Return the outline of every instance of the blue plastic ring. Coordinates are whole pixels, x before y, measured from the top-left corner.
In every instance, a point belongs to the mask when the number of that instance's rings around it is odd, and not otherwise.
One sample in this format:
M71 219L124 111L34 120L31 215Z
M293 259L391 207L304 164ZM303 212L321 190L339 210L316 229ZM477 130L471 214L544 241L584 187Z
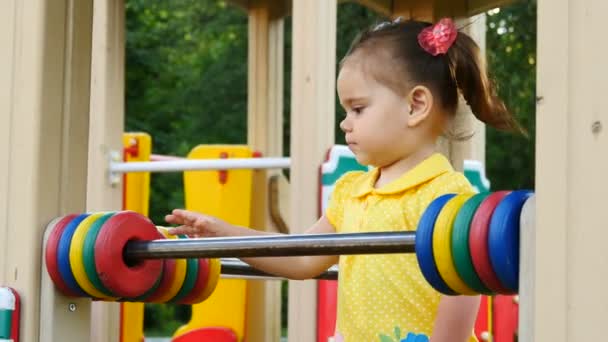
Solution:
M444 206L455 194L447 194L439 197L432 201L423 214L418 224L415 242L415 250L420 269L423 275L429 284L439 292L448 295L457 295L457 293L449 287L441 277L438 271L433 254L433 233L436 219Z
M528 190L518 190L510 193L498 204L491 219L489 226L488 241L488 246L490 261L495 272L503 287L515 293L518 291L519 277L519 258L520 236L520 216L523 205L526 201L533 193Z
M69 252L72 238L78 226L89 214L81 214L74 218L66 227L59 241L57 251L57 262L60 274L68 287L76 294L82 297L90 297L78 284L73 274L70 264Z

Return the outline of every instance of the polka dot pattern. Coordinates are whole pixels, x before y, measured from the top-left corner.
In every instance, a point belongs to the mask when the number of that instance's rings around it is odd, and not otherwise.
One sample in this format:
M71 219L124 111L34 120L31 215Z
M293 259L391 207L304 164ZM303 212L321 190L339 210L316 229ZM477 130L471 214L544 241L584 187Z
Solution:
M380 334L391 335L398 326L405 336L409 332L431 336L440 296L425 280L419 268L415 254L377 254L373 255L346 255L340 257L339 266L337 329L346 342L369 341L378 341ZM454 171L445 157L435 154L396 180L378 189L372 187L379 174L377 169L365 173L360 171L347 173L337 181L326 214L328 219L339 233L351 233L388 231L414 231L422 214L430 202L442 194L472 192L472 187L462 174Z

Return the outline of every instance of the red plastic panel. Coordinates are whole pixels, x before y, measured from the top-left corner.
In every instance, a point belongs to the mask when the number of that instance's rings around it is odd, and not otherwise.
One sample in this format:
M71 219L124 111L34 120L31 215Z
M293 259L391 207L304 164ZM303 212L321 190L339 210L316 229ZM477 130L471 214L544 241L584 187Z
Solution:
M209 328L204 328L193 330L185 334L179 336L173 339L172 342L237 342L237 336L231 329L222 327L207 327Z

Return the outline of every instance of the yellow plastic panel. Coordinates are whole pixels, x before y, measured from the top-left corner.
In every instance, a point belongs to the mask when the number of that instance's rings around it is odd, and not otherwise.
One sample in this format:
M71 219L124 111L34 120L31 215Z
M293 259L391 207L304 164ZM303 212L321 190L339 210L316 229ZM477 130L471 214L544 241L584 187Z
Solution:
M123 190L123 209L137 212L148 217L150 186L150 173L128 173L124 175ZM144 338L143 330L144 314L144 303L121 303L121 342L141 342ZM152 147L152 140L149 134L143 133L123 133L124 161L128 162L133 161L149 161Z
M253 170L230 170L228 171L190 171L184 173L185 200L186 208L218 217L233 224L245 226L250 226L251 202L251 193L253 177ZM195 329L206 327L230 327L237 335L240 342L243 338L245 329L246 299L247 281L238 279L220 279L214 292L205 302L192 306L192 316L190 322L178 329L174 336L178 336ZM252 152L247 146L229 145L200 145L193 149L187 158L192 159L247 158L252 157Z

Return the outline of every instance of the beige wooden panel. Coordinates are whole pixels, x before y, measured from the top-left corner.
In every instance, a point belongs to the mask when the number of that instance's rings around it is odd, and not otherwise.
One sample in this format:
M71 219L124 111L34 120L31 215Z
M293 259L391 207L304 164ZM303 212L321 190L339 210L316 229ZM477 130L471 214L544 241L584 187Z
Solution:
M40 314L43 305L39 304L41 272L45 272L41 264L43 231L49 221L67 211L83 211L86 170L86 150L87 146L86 119L88 104L82 106L88 99L90 40L90 1L81 1L76 4L70 1L19 0L0 3L1 40L4 48L0 54L3 72L0 81L3 143L0 152L0 158L3 162L0 210L3 214L0 226L3 237L0 241L3 264L0 283L15 287L22 297L21 334L22 341L35 341L39 339L40 319L56 321L58 331L68 326L67 315L62 314L67 307L54 307L53 315L47 317ZM86 339L88 335L88 322L84 326L72 328L70 337L77 339ZM85 304L81 317L88 317L88 311ZM54 331L43 331L48 335L52 335ZM84 130L84 134L73 132Z
M535 263L534 263L536 243L536 225L535 221L536 209L536 197L532 197L526 202L522 210L520 218L520 225L521 229L520 234L520 276L518 300L519 300L519 316L519 324L518 337L520 341L534 341L534 332L535 328L534 319L534 295L535 289L534 285Z
M605 195L608 191L608 183L605 178L608 173L608 139L605 128L608 123L608 114L605 101L605 81L608 76L608 67L605 56L608 52L606 44L598 43L604 41L605 14L608 13L608 2L600 0L590 1L577 1L569 0L568 5L569 21L569 55L567 64L569 77L567 114L568 130L566 134L568 156L567 167L568 201L566 233L567 241L566 257L567 263L567 319L568 325L567 338L571 341L588 341L605 339L606 334L604 325L608 314L608 294L605 290L608 286L608 256L605 252L605 242L608 237L607 225L608 219ZM548 112L543 111L538 114L548 116ZM538 241L543 241L544 236L540 236ZM544 152L540 149L536 155Z
M441 17L447 16L452 17L470 17L484 12L490 9L510 4L514 0L394 0L392 3L392 17L401 16L418 20L434 21Z
M92 1L81 1L69 0L66 5L65 27L66 31L65 46L65 59L66 67L64 73L65 90L63 95L64 107L64 115L61 121L61 141L62 151L60 160L61 180L59 184L61 197L59 215L75 212L83 212L85 208L88 147L88 121L91 48L92 16L93 6ZM70 339L78 340L90 338L90 300L85 298L81 299L66 298L53 289L46 271L42 269L40 315L40 341L54 341ZM69 311L69 305L74 305L75 311Z
M7 223L8 217L9 203L8 193L10 181L9 178L10 140L11 114L13 105L14 59L15 50L16 0L8 0L0 2L0 45L2 48L0 50L0 241L7 241L8 227ZM3 247L0 251L0 279L5 279L6 265L8 259L6 251Z
M363 6L364 6L376 12L389 17L392 13L394 0L353 0L356 2ZM351 0L340 0L339 3L346 2L354 2Z
M87 202L87 210L91 211L112 210L121 210L121 186L110 186L107 174L109 152L116 151L122 156L122 133L124 129L124 93L125 35L124 0L115 0L113 1L95 1L94 5L91 74L90 124L89 129L90 138L89 153L89 164ZM91 319L91 342L111 342L118 341L119 331L119 304L97 302L92 304Z
M608 284L605 268L608 263L604 242L608 237L605 223L608 219L604 195L608 189L605 178L608 171L608 142L605 129L608 117L605 107L604 80L608 74L605 58L607 48L603 41L604 14L608 9L608 3L601 1L545 0L538 3L538 95L541 99L537 109L537 128L536 175L537 203L534 290L534 341L581 341L605 339L604 322L608 314L608 294L605 290Z
M533 290L534 303L531 316L522 312L522 316L533 317L534 337L531 341L568 341L566 334L568 330L567 315L567 237L569 188L567 183L569 163L568 158L568 137L569 87L569 53L567 44L569 32L568 0L539 1L538 8L537 95L545 99L537 106L536 127L536 249L533 258L535 272ZM528 336L526 325L532 322L520 322L521 336Z
M514 2L514 0L467 0L467 8L466 8L468 15L475 15L491 9L508 5Z
M284 12L277 10L275 4L268 0L258 0L250 3L249 12L248 93L248 145L267 157L283 156L283 84ZM247 335L249 341L280 341L281 321L280 314L281 308L280 281L248 281ZM277 231L269 215L268 178L281 173L281 170L255 171L252 205L252 226L258 229Z
M315 222L318 216L317 208L318 196L318 169L328 148L334 143L335 84L336 18L337 4L336 0L293 1L293 43L291 123L291 152L292 164L290 177L292 194L297 194L299 201L292 201L290 207L290 227L293 232L301 232ZM314 341L316 329L316 281L289 281L289 341Z
M249 12L248 94L248 144L261 152L266 156L282 156L283 152L283 72L284 20L280 17L276 18L272 17L272 8L268 1L258 0Z

